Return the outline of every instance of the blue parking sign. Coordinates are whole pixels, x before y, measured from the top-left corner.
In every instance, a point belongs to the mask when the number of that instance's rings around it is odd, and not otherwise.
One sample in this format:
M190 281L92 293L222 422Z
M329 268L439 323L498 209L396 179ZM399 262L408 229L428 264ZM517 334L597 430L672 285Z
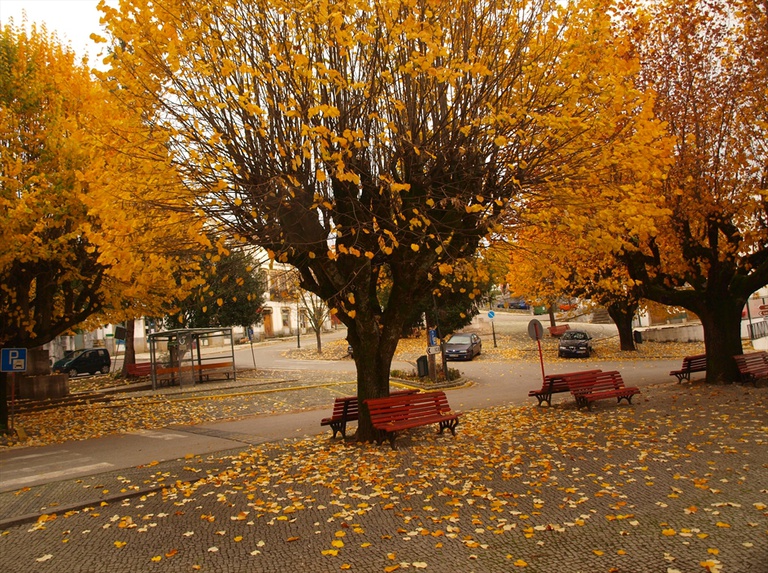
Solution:
M27 349L23 348L5 348L0 351L0 371L5 372L22 372L26 371L27 363Z

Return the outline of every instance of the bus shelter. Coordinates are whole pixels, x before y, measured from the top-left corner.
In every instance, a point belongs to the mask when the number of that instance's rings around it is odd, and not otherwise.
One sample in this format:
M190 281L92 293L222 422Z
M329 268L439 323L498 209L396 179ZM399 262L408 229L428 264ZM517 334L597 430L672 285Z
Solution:
M224 328L196 328L171 330L149 334L148 339L150 350L152 385L154 391L161 385L178 386L185 388L208 381L236 379L236 373L234 357L234 344L231 327Z

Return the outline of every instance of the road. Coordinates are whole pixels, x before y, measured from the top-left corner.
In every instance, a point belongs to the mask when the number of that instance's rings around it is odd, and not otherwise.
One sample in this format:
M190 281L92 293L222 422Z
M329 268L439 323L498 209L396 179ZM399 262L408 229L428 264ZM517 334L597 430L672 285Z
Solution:
M136 466L159 461L172 460L191 454L202 454L287 438L326 433L318 424L324 413L314 406L304 409L301 398L302 390L300 384L285 392L284 402L298 404L290 413L253 416L238 420L207 423L188 427L174 426L160 429L118 434L95 439L34 448L24 448L0 451L0 492ZM449 391L451 406L457 410L468 410L512 403L529 404L528 391L541 384L541 366L538 360L508 361L488 357L485 353L472 361L453 364L472 383ZM336 394L353 391L350 381L356 379L353 360L299 360L283 357L285 351L296 346L296 339L291 339L239 348L234 352L238 369L253 369L254 358L259 369L268 369L286 379L301 379L317 372L337 374L346 384L311 390L326 392L321 402L325 411ZM669 371L679 365L679 360L645 361L596 361L590 361L590 367L620 371L627 385L642 387L651 384L669 381ZM520 335L526 332L531 316L497 313L493 326L498 335ZM608 325L583 325L597 339L615 336L615 327ZM546 373L585 368L582 360L577 364L561 361L551 365L545 363ZM489 323L480 320L473 327L482 333L485 347L493 346ZM412 369L413 363L397 361L392 368ZM328 341L345 336L343 330L323 336ZM307 336L305 344L314 344L314 339Z

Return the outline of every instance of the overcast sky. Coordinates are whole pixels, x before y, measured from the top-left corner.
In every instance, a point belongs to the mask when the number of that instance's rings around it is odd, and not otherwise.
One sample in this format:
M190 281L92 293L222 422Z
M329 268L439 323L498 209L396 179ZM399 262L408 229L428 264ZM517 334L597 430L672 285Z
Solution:
M4 25L12 18L16 26L20 26L22 22L22 12L26 11L27 21L39 24L44 23L49 32L55 31L61 42L70 45L78 56L88 55L91 66L97 64L96 57L99 51L99 47L95 46L89 37L91 33L99 33L101 29L99 23L100 13L96 8L99 0L0 0L0 22Z

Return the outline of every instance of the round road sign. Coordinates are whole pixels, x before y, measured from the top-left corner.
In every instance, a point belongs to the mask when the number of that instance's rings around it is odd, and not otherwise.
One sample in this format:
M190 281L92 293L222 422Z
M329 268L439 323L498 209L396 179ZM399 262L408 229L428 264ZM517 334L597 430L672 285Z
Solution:
M495 312L491 310L491 311L488 312L487 315L489 319L493 319L495 316Z
M543 337L544 329L540 321L536 319L532 319L528 325L528 333L529 337L535 340L539 340Z

